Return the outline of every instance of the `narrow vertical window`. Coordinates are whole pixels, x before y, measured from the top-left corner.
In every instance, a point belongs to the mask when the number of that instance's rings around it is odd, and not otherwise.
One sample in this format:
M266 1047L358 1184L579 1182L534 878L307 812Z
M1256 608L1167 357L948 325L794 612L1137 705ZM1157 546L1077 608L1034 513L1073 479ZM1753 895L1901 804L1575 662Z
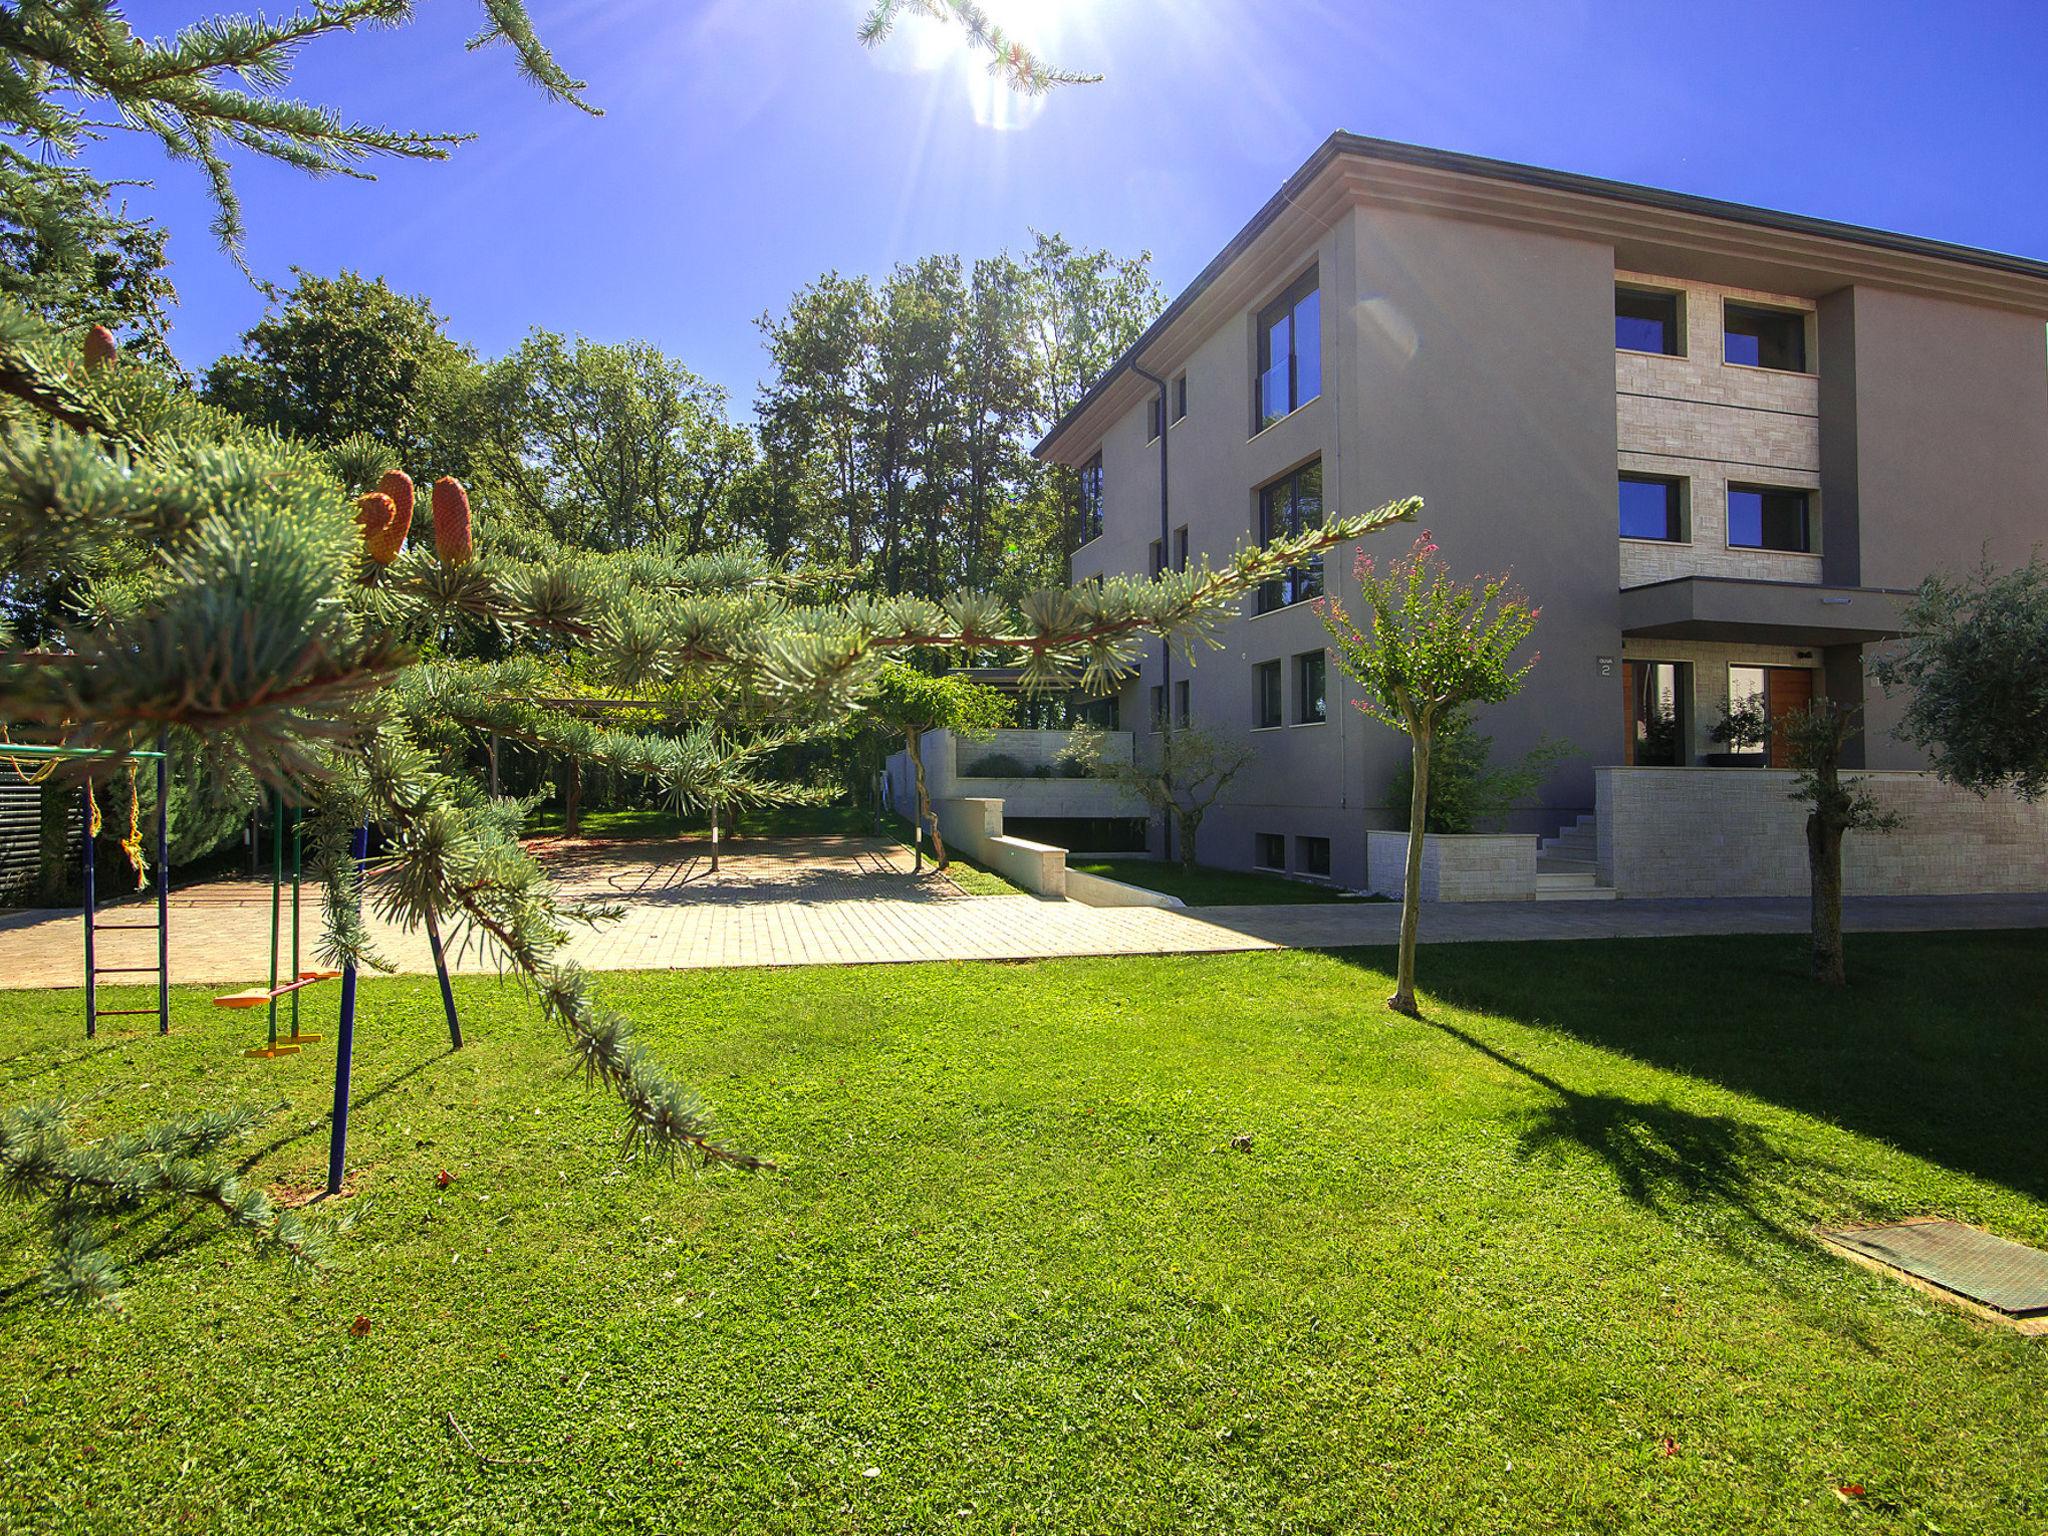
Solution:
M1320 527L1324 520L1322 471L1319 459L1260 489L1257 533L1261 546ZM1322 558L1316 554L1278 579L1263 584L1257 592L1255 611L1263 613L1319 597L1323 590Z
M1277 660L1255 666L1255 729L1269 729L1279 727L1284 723L1283 686L1281 663Z
M1188 378L1184 372L1174 380L1172 385L1173 399L1172 420L1178 422L1186 417L1188 408Z
M1258 358L1255 385L1254 431L1259 430L1321 394L1321 348L1318 274L1313 269L1257 316Z
M1191 723L1190 700L1190 683L1184 679L1175 682L1174 720L1177 728L1187 728Z
M1157 440L1161 432L1161 402L1156 394L1148 403L1146 440L1148 444Z
M1082 467L1079 474L1081 525L1080 542L1085 543L1101 535L1103 527L1104 474L1102 454L1098 451Z
M1184 571L1188 568L1190 547L1188 527L1182 526L1173 533L1173 570Z
M1326 684L1326 659L1324 651L1318 649L1295 657L1296 703L1295 724L1323 723L1327 717Z

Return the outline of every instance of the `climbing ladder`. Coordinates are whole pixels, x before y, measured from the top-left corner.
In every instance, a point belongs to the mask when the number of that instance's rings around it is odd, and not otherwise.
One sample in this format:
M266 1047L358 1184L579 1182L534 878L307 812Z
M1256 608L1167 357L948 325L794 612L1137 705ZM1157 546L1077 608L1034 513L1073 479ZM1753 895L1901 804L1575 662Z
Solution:
M155 920L151 922L100 922L98 914L95 859L93 780L87 769L81 790L81 853L83 896L84 984L86 1037L95 1037L98 1020L105 1017L156 1014L160 1034L168 1033L169 1010L167 952L168 924L167 741L160 737L158 750L137 750L123 754L101 749L0 741L0 757L21 773L19 759L42 760L54 767L56 762L112 758L155 760L157 794L155 895ZM97 984L100 976L154 974L157 978L157 1002L154 1008L101 1009L97 1003ZM97 934L116 931L152 932L156 935L155 962L149 965L101 965L98 960Z

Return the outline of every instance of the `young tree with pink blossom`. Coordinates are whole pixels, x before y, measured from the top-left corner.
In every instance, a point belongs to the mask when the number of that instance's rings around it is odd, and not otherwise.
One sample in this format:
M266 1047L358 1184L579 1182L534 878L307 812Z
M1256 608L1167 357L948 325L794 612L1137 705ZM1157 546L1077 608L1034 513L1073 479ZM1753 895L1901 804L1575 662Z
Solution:
M1353 566L1368 620L1362 628L1335 597L1322 598L1315 606L1331 638L1330 659L1365 692L1355 704L1361 711L1410 736L1413 769L1396 990L1388 1005L1405 1016L1420 1017L1413 990L1430 761L1435 732L1446 715L1462 706L1503 701L1518 692L1538 656L1517 663L1514 656L1541 616L1507 575L1475 576L1470 584L1458 582L1438 556L1438 546L1425 529L1409 552L1381 571L1361 548Z

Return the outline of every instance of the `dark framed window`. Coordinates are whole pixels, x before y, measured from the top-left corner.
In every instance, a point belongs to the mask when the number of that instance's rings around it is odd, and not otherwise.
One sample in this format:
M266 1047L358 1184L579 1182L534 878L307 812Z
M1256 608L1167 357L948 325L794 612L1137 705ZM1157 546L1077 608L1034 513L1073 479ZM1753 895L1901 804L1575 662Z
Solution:
M1173 568L1177 571L1184 571L1188 568L1190 547L1189 527L1183 526L1173 532Z
M1618 286L1615 293L1615 343L1616 349L1674 356L1683 354L1682 301L1679 293Z
M1691 733L1692 664L1631 660L1624 663L1628 710L1625 763L1638 766L1682 766L1690 760L1687 748Z
M1119 699L1113 695L1085 701L1076 712L1078 719L1104 730L1118 730L1120 716Z
M1320 311L1317 273L1313 268L1278 299L1259 313L1257 372L1254 390L1254 430L1260 430L1320 395Z
M1081 542L1086 542L1100 536L1103 529L1104 474L1102 454L1098 451L1082 467L1079 474L1081 523Z
M1324 520L1322 468L1318 459L1260 490L1258 496L1257 534L1260 546L1322 526ZM1321 596L1323 591L1322 556L1316 555L1303 567L1291 568L1282 578L1262 584L1257 593L1255 611L1263 613Z
M1162 731L1165 723L1166 693L1164 685L1152 685L1149 689L1149 729L1154 732Z
M1191 722L1190 699L1190 683L1185 680L1177 680L1174 685L1174 710L1175 724L1177 728L1187 728Z
M1162 402L1156 394L1148 403L1146 439L1147 444L1157 440L1161 432L1161 412Z
M1174 380L1172 386L1173 401L1172 420L1178 422L1186 417L1188 406L1188 385L1187 376L1183 373Z
M1811 492L1795 489L1730 486L1728 492L1728 542L1730 547L1805 553L1811 552Z
M1311 836L1297 836L1295 840L1295 868L1298 873L1313 876L1328 877L1330 873L1330 841L1327 837Z
M1724 358L1729 364L1799 372L1806 372L1806 317L1804 313L1727 301L1724 305Z
M1284 723L1283 686L1281 663L1277 660L1256 665L1254 669L1256 728L1265 729L1279 727Z
M1152 540L1149 546L1149 575L1155 579L1161 574L1164 568L1164 543L1159 540Z
M1295 724L1323 723L1327 717L1326 688L1326 655L1322 649L1295 656L1296 696Z
M1680 542L1684 541L1681 482L1671 478L1621 473L1619 477L1619 536L1625 538Z
M1254 863L1257 867L1274 870L1285 870L1286 842L1283 835L1272 833L1256 833L1254 839Z

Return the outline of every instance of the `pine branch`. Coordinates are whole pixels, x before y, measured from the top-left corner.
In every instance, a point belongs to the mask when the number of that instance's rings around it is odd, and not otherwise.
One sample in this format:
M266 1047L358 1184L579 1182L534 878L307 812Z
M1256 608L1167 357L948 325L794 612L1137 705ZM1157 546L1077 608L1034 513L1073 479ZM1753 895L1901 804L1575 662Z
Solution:
M904 13L959 25L971 45L990 56L989 69L1011 88L1027 95L1041 95L1060 85L1099 83L1103 76L1053 67L997 26L976 0L877 0L859 28L861 43L872 48L887 40Z

